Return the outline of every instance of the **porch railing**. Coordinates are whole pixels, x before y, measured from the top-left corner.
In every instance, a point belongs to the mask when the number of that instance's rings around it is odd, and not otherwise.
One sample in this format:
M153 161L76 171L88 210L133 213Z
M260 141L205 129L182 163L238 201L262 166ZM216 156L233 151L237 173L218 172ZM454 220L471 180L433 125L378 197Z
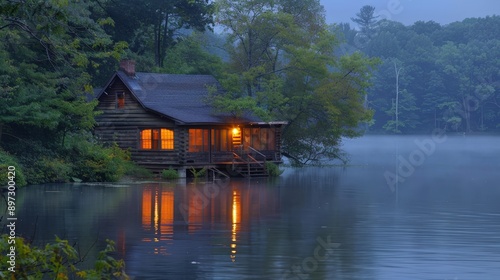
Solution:
M246 150L243 145L239 145L233 152L233 171L237 162L241 164L246 164L246 175L250 177L251 166L257 166L265 172L265 166L264 164L267 158L264 154L252 147L248 146Z
M266 156L257 150L252 147L247 147L249 148L249 152L251 152L252 153L248 153L248 157L253 161L261 166L263 166L263 164L266 160ZM260 159L261 159L261 161L257 160Z

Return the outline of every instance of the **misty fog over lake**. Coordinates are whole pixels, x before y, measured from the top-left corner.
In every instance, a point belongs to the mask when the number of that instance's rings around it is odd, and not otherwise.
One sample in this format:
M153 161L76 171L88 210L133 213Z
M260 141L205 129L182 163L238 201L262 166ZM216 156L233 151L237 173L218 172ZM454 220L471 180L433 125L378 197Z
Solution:
M19 233L34 238L36 245L51 241L55 235L77 242L82 250L90 249L89 258L94 258L106 238L116 240L118 255L125 260L128 274L137 279L292 279L497 279L500 274L500 187L500 138L492 136L457 136L445 135L434 139L430 134L418 136L370 136L344 140L344 148L351 156L347 167L326 167L288 168L279 179L237 180L210 182L191 182L89 185L67 184L32 186L19 190ZM385 176L391 173L400 175L403 180L393 189Z

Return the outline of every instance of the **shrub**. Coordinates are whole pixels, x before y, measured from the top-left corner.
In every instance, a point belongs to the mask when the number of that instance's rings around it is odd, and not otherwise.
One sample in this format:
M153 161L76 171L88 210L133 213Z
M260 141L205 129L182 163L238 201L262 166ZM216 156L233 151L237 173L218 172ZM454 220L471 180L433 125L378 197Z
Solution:
M125 175L131 176L135 178L151 178L154 176L152 171L151 171L144 167L140 166L137 165L132 162L130 162L125 173Z
M8 177L8 170L9 166L15 167L15 177L14 181L17 187L21 187L27 184L24 172L23 171L23 167L18 163L17 159L10 155L6 152L0 149L0 186L6 186L9 180Z
M285 170L281 170L278 165L272 162L266 162L265 165L267 172L271 177L277 177L281 175L284 171Z
M93 269L85 270L80 269L75 265L83 261L80 254L75 248L71 246L67 240L62 240L57 237L54 243L48 244L42 248L33 247L22 238L18 237L12 239L7 235L0 236L0 251L5 252L10 252L12 240L15 242L15 267L11 269L10 257L2 253L0 256L0 279L130 279L124 272L125 265L123 260L116 260L110 255L114 250L114 241L107 240L107 247L99 253Z
M129 152L121 149L115 144L109 147L104 147L98 144L87 142L82 142L76 144L73 148L73 152L74 156L77 160L74 165L74 172L73 176L81 179L85 181L100 182L111 182L118 181L123 176L130 166L130 156Z
M9 151L18 155L17 158L0 149L0 184L5 185L7 173L1 170L7 170L8 166L16 166L16 185L21 186L28 184L37 184L59 182L67 182L72 178L79 180L96 182L111 181L118 181L125 173L140 174L140 177L152 175L143 169L137 168L130 162L130 153L118 147L117 145L105 146L98 144L91 134L87 133L75 133L67 136L64 146L52 145L45 146L39 141L32 140L28 141L23 141L22 144L11 143L4 147Z
M200 177L205 176L207 169L205 167L199 170L199 171L197 170L193 167L191 167L190 171L195 179L199 178Z
M53 158L43 157L31 168L36 171L36 174L31 174L31 179L32 183L59 183L68 182L70 178L72 171L72 164L66 162L62 159L58 158Z
M171 167L170 168L162 171L161 176L164 179L172 180L180 178L178 172Z

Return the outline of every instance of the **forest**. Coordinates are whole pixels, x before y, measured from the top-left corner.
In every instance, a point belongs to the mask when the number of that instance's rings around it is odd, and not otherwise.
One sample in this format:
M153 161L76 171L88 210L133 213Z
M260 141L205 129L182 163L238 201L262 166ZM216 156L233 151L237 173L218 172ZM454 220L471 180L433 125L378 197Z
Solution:
M342 51L347 52L360 51L370 57L379 57L382 62L374 73L372 85L367 91L367 104L375 113L369 131L381 133L425 133L437 128L452 132L468 133L489 132L498 132L500 128L500 97L499 93L500 79L499 73L500 59L500 17L470 18L443 26L433 21L426 22L418 21L409 27L395 21L377 20L375 9L370 6L364 6L353 20L358 26L356 30L348 24L342 24L336 27L345 40ZM399 83L398 128L395 123L396 100L396 75Z
M93 135L96 100L92 100L94 89L102 86L116 69L120 59L134 59L140 72L214 75L226 89L224 95L212 95L209 101L217 110L239 114L245 111L252 111L264 120L283 120L289 122L283 133L283 153L295 164L320 164L335 158L345 159L340 148L343 137L357 137L367 133L428 133L437 127L453 133L494 133L500 130L499 60L500 56L500 17L473 18L443 26L434 22L416 22L409 27L397 22L377 19L374 7L364 6L352 18L353 23L329 25L325 23L325 12L318 0L215 0L179 0L171 1L147 0L95 1L39 0L9 1L0 3L0 169L12 165L21 166L17 184L76 181L114 181L125 175L147 175L147 171L130 164L128 152L113 146L103 146Z

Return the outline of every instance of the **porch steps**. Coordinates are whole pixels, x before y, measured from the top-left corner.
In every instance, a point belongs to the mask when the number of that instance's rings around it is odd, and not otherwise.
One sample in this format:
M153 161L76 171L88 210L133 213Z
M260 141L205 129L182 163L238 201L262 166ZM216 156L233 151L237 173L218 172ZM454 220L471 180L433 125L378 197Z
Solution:
M268 174L266 169L263 163L257 162L251 162L247 164L240 164L236 170L239 174L246 178L264 177L268 177Z
M240 174L242 176L247 178L260 177L269 177L265 166L266 156L257 150L252 147L248 147L244 150L242 146L241 149L233 151L233 170Z

